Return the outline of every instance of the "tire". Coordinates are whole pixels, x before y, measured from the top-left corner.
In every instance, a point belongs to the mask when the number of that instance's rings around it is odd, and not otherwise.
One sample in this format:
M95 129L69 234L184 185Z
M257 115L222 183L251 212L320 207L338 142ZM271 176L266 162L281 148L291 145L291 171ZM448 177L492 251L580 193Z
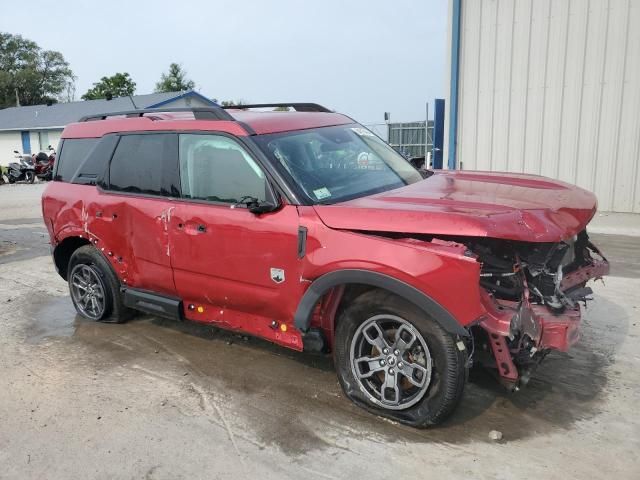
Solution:
M380 290L372 290L359 296L343 311L338 320L335 337L334 359L340 383L346 395L358 405L375 414L415 427L424 427L442 423L454 410L462 396L467 376L467 349L459 350L457 339L448 333L435 321L414 305L390 293ZM375 345L388 347L388 354L383 354ZM385 343L380 344L378 331L383 333ZM381 388L394 382L396 387Z
M25 180L26 182L31 184L34 183L35 179L35 173L31 171L27 171L26 173L25 171Z
M15 182L15 178L11 176L10 177L9 175L8 180L10 184L14 184Z
M124 306L120 292L120 283L115 273L105 258L92 245L85 245L75 250L71 256L68 267L68 282L72 301L79 315L90 320L114 323L123 323L132 316L133 311ZM87 291L94 298L87 300ZM94 308L96 304L101 308Z

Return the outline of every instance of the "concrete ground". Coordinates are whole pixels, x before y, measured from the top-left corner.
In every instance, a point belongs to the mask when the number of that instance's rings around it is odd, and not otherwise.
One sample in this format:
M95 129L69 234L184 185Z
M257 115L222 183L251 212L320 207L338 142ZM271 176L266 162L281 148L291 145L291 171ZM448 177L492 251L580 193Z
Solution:
M516 394L507 394L483 373L474 374L456 413L443 427L417 431L377 418L353 406L340 391L330 359L291 352L254 339L247 339L206 326L170 323L146 315L124 325L91 323L76 317L64 283L55 273L48 255L48 241L40 216L41 185L0 186L0 479L81 479L92 478L155 479L296 478L321 479L366 478L529 479L640 478L640 355L636 344L640 334L640 238L594 234L593 238L613 262L612 275L594 286L595 297L585 314L582 342L568 354L550 354L527 388ZM489 439L491 429L503 432L500 443Z

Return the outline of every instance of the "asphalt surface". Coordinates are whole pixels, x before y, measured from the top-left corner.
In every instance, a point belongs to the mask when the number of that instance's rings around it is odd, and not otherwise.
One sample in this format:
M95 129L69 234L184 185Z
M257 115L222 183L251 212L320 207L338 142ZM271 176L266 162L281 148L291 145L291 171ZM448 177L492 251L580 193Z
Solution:
M417 431L367 414L350 403L341 393L330 358L292 352L259 340L235 335L208 326L170 322L144 315L122 325L92 323L76 317L65 284L53 270L46 232L41 220L39 199L43 185L0 186L0 479L142 478L147 479L303 478L314 479L494 478L640 479L640 356L637 345L640 328L640 237L592 236L612 263L612 276L594 285L595 299L585 313L582 342L568 354L550 354L525 389L515 394L505 393L488 374L474 372L458 411L443 427ZM503 432L501 442L489 439L491 430Z

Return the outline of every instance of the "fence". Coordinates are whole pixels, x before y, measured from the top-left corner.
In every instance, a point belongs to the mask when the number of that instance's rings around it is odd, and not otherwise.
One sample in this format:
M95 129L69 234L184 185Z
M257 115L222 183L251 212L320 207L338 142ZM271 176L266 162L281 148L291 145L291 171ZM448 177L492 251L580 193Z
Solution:
M407 157L425 157L427 153L433 155L433 140L434 122L430 119L428 123L428 128L425 128L425 121L421 121L401 123L388 123L388 143L395 149Z

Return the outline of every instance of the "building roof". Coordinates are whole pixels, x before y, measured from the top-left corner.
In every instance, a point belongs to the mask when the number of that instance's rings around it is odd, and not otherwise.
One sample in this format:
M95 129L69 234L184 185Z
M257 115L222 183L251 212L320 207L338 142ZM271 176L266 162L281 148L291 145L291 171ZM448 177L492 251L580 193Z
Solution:
M133 110L137 108L152 108L166 104L174 100L190 96L195 96L216 106L216 104L195 91L191 90L187 92L176 92L158 93L128 97L120 97L109 100L104 99L52 104L51 106L43 105L13 107L0 110L0 130L23 130L61 128L70 123L78 121L81 117L94 114Z

